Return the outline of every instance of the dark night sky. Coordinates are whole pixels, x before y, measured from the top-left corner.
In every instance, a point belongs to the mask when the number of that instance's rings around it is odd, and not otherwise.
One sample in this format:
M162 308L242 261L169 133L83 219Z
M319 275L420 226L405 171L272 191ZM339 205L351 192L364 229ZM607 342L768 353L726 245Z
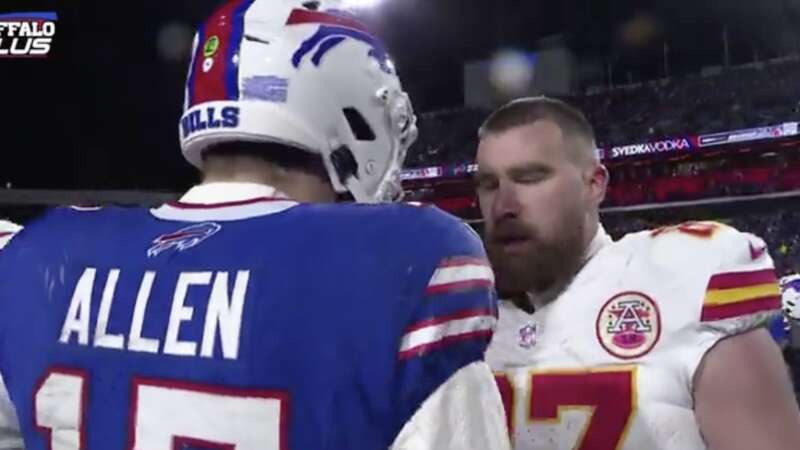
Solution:
M67 1L62 2L27 0L18 4L4 0L0 12L55 10L60 14L54 52L48 60L0 60L0 79L3 83L3 101L0 110L0 126L4 132L0 185L10 182L17 188L61 188L183 189L195 180L193 172L181 158L176 139L186 61L164 62L155 47L159 31L170 21L193 26L219 3L213 0ZM461 68L464 61L489 57L498 47L512 46L535 49L540 37L560 34L581 63L602 65L611 61L617 81L630 75L639 81L662 74L663 43L669 43L671 72L676 75L696 71L702 66L722 62L722 26L727 25L733 63L751 61L755 51L763 58L800 48L800 0L692 0L653 1L641 0L388 0L363 18L388 46L419 112L460 105L463 98Z

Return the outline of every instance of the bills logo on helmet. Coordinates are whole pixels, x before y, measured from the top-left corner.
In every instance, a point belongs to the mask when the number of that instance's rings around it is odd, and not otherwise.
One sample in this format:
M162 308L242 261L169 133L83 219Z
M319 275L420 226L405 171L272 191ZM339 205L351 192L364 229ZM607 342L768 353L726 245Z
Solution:
M292 64L297 69L308 54L312 53L311 62L318 68L325 54L346 40L353 39L364 43L370 46L367 56L376 59L381 70L388 74L394 74L393 65L383 44L373 36L358 22L346 16L341 16L339 11L328 11L328 14L318 14L307 11L295 10L288 19L287 25L307 23L319 23L320 25L316 32L309 38L303 41L292 57Z
M219 224L211 222L207 222L189 226L172 233L162 235L153 240L154 245L147 250L148 257L154 257L169 249L175 249L178 251L183 251L196 246L206 239L217 233L222 228Z
M192 110L185 114L181 120L181 127L184 139L197 132L209 129L230 128L235 128L239 126L239 122L240 108L233 106L227 106L219 109L212 107L200 108Z
M660 336L661 326L659 312L655 302L644 294L637 292L624 292L613 297L601 308L596 324L596 331L598 339L603 348L612 355L622 359L630 359L644 356L654 347Z
M29 57L45 57L50 52L53 39L56 29L55 23L58 15L54 12L21 12L0 15L0 58Z

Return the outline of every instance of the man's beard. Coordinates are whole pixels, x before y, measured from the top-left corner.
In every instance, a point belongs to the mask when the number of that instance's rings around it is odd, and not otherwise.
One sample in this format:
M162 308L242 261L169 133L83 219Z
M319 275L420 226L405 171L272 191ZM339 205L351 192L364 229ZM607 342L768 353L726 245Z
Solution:
M493 230L487 235L487 252L497 278L496 282L499 293L518 294L524 292L540 293L553 289L557 290L556 295L568 284L583 264L586 245L584 241L584 225L580 213L561 223L568 224L563 227L553 241L545 241L538 232L517 219L502 219L496 223ZM514 237L528 239L523 250L512 254L503 250L503 243Z

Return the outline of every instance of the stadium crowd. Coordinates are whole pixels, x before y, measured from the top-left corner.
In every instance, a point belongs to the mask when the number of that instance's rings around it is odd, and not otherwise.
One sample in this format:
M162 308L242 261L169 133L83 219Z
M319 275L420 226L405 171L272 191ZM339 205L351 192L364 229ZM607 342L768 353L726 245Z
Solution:
M711 70L704 75L691 76L683 79L664 79L613 90L603 93L567 99L583 110L596 128L599 146L617 145L691 134L699 134L768 125L798 117L797 109L800 98L800 62L795 58L768 63L754 63L725 70Z
M707 71L702 75L664 79L623 86L584 96L563 97L569 102L583 110L595 128L598 146L622 145L673 137L768 125L800 118L800 59L794 57L776 61L755 63L723 70L719 68ZM420 137L409 153L406 163L407 167L418 167L464 163L473 159L477 141L475 131L490 111L477 108L465 108L425 114L420 117Z
M800 161L795 148L785 151L727 155L723 153L710 158L671 162L657 161L649 163L617 165L610 168L611 179L606 199L605 206L617 206L690 200L738 195L749 195L790 191L800 187Z

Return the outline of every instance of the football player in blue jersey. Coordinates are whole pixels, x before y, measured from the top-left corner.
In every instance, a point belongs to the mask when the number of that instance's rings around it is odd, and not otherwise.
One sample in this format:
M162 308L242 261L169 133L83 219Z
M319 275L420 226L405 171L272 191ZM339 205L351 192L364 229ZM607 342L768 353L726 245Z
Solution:
M782 295L782 302L783 312L780 327L774 322L770 328L777 342L782 346L784 358L790 370L794 383L794 391L800 403L800 350L798 350L798 343L792 339L793 335L797 333L797 327L800 326L800 274L796 273L792 273L781 278L780 283Z
M789 344L790 321L785 316L781 315L782 316L775 316L768 322L767 327L772 337L782 350Z
M800 323L800 274L792 273L792 274L782 277L780 281L782 296L782 305L783 315L790 326L793 324Z
M413 110L381 42L353 18L283 1L237 0L226 3L198 28L186 86L180 137L184 157L204 173L204 181L174 202L152 209L135 208L53 209L26 226L0 253L0 273L15 282L0 285L0 365L27 450L112 449L148 450L199 449L269 450L508 449L508 437L500 398L483 355L497 319L493 277L479 239L460 221L434 208L371 204L397 198L399 167L417 132ZM343 195L351 196L355 203L334 204Z

